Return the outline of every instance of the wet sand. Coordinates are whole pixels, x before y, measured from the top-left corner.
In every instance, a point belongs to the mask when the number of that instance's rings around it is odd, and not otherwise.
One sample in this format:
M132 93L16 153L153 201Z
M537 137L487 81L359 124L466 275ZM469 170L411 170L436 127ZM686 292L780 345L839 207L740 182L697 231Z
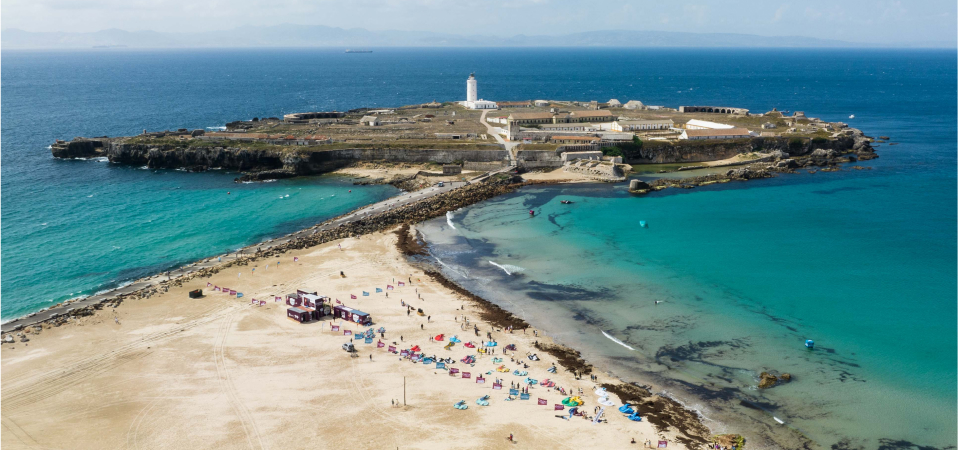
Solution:
M583 448L623 448L631 441L669 439L669 448L680 447L671 434L658 432L649 422L631 422L616 410L621 400L613 395L616 406L607 411L608 422L595 425L579 416L567 422L552 407L568 396L537 385L531 388L531 401L505 401L509 384L526 378L493 371L499 364L460 345L444 351L446 342L430 342L429 337L441 334L479 342L490 332L499 343L497 355L513 371L518 365L499 353L505 345L516 344L518 357L537 352L541 361L529 362L529 376L541 380L549 378L568 390L583 389L584 411L591 416L597 404L594 386L618 382L599 373L596 383L562 368L554 376L545 370L560 359L534 347L537 338L542 349L552 342L529 331L504 332L492 325L506 325L507 312L490 312L488 305L411 265L397 247L398 235L392 231L335 241L225 268L207 278L195 278L147 299L129 299L117 306L29 335L30 341L2 346L2 445L7 448L281 448L321 448L351 446L366 448ZM286 317L286 305L272 298L298 289L315 291L372 314L376 327L386 327L385 343L404 349L417 344L427 353L459 360L469 354L478 357L474 368L459 362L452 366L476 375L493 370L484 385L403 359L371 344L357 343L356 357L340 349L350 338L330 330L330 319L302 325ZM206 282L243 292L242 299L209 290ZM461 329L460 314L480 328L480 337ZM431 318L408 314L400 302L407 301ZM204 298L188 299L188 291L203 288ZM492 380L499 375L506 390L492 390ZM478 406L475 399L490 394L490 406ZM451 405L463 399L470 408L461 412ZM267 300L266 307L249 306L252 298ZM388 284L397 290L374 293ZM345 322L342 329L365 330ZM537 406L536 398L545 398L549 405ZM402 288L395 281L413 281ZM513 432L516 444L505 438Z

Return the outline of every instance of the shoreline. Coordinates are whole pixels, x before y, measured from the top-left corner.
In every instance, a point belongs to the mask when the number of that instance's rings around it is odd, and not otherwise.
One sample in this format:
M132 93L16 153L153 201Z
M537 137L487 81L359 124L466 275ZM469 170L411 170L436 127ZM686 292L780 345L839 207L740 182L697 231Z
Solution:
M290 251L314 248L343 238L359 238L376 233L385 233L398 226L396 249L406 257L422 253L424 249L416 237L402 239L402 233L408 234L409 226L441 215L453 210L531 185L561 183L554 180L524 181L503 175L486 183L476 183L365 218L320 231L321 226L332 224L345 217L355 216L361 209L294 233L246 247L234 253L232 260L212 263L217 257L208 258L182 267L183 273L169 280L156 281L160 274L138 280L129 285L153 280L155 284L125 293L113 298L99 300L99 304L86 306L81 312L74 308L75 302L60 306L75 319L95 314L105 306L111 305L115 308L130 298L147 299L157 294L161 295L198 277L209 277L235 266L243 266L273 256L277 257ZM624 401L631 401L650 422L661 430L677 432L676 441L691 448L709 443L711 434L696 411L685 407L678 401L667 396L653 393L647 388L636 383L627 382L609 372L616 380L603 383L604 387ZM527 323L510 312L466 290L437 271L423 270L423 275L433 279L443 287L481 307L483 321L495 327L529 327ZM535 348L554 357L559 365L571 372L586 375L593 372L593 367L577 350L556 343L537 345ZM55 326L67 323L66 315L53 315Z
M650 423L660 432L678 432L674 439L687 448L700 448L713 442L713 435L697 411L687 408L673 398L654 393L647 387L634 382L627 382L610 371L602 371L617 380L603 383L599 386L617 395L622 402L630 404ZM437 270L423 269L424 273L442 285L480 306L483 311L481 318L488 323L504 328L510 326L517 328L532 327L527 322L506 309L467 290ZM579 376L589 375L595 372L596 367L585 359L580 351L574 348L555 342L553 338L549 338L553 343L537 343L533 346L538 350L549 354L555 358L558 364L568 371ZM401 237L399 248L407 257L421 255L422 253L406 253L409 246L403 245ZM409 230L397 230L397 236ZM547 336L549 330L539 328Z
M119 282L116 286L99 290L89 295L66 300L24 315L0 323L0 334L16 332L24 328L51 321L56 322L64 316L84 315L130 296L147 297L158 290L150 288L158 286L169 289L161 279L163 272L148 276ZM340 227L344 218L354 216L370 208L369 204L341 215L330 218L311 227L245 246L234 251L220 254L172 267L166 272L170 277L166 282L174 282L184 276L194 276L198 272L226 269L244 257L258 258L257 253L263 250L273 251L278 245L284 245L304 237L324 227L338 223ZM353 184L401 184L416 178L416 174L397 171L390 172L388 167L395 164L374 164L362 163L325 174L370 180ZM646 182L640 181L640 188L630 192L635 195L641 195L651 191L672 188L690 189L696 186L731 181L728 177L717 175L706 175L680 179L659 178ZM513 180L516 189L525 185L577 183L603 183L584 176L566 173L560 168L545 172L534 171L518 176L520 181ZM777 169L759 166L759 176L750 176L754 172L750 163L740 170L747 176L739 175L733 178L738 181L774 177L775 173L792 174L798 173L790 168ZM816 165L833 165L831 171L841 170L842 164L856 163L845 158L830 158L825 160L816 161ZM378 169L386 166L386 173L381 177L373 178L366 166L371 166ZM405 191L400 195L388 198L374 205L383 204L403 196L415 195L417 191ZM488 172L473 178L471 182L486 181L497 172ZM450 207L447 211L451 211L485 199ZM638 180L633 173L627 180ZM870 169L870 167L852 166L858 169ZM669 172L682 173L677 168ZM406 164L399 164L400 168L405 168ZM38 316L37 320L29 320Z

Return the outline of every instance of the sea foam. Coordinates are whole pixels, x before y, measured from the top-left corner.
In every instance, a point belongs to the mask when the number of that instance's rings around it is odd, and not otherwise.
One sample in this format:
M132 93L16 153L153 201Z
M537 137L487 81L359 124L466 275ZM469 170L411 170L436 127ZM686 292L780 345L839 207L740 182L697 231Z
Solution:
M490 260L489 263L503 270L506 274L511 276L515 273L524 271L525 269L521 267L509 264L505 264L501 265L495 262Z
M614 342L630 350L635 351L635 349L622 341L610 335L604 331L600 330L603 335Z
M449 227L453 229L456 229L455 225L453 224L452 220L454 217L454 215L452 211L447 211L446 216L446 220Z

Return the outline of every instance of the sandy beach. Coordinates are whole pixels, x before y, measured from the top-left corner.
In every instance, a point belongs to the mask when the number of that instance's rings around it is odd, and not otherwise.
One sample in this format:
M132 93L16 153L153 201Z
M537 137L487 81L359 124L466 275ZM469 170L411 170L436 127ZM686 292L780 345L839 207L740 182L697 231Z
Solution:
M2 445L6 448L324 448L340 447L383 448L641 448L646 441L669 440L669 448L684 448L668 433L658 431L647 421L633 423L616 410L622 401L613 394L602 424L577 416L567 421L568 410L553 410L567 395L537 384L530 387L530 400L507 401L510 383L523 383L526 377L495 371L499 365L528 372L528 377L542 381L548 379L586 401L580 409L590 418L597 407L596 385L618 381L599 373L597 382L584 375L580 379L560 366L555 375L547 371L557 359L534 348L535 340L546 345L550 340L532 330L500 330L481 320L485 306L452 290L409 263L397 247L397 234L390 231L339 240L227 268L208 278L197 278L147 299L128 301L54 328L47 325L27 341L2 346ZM287 306L273 299L298 289L315 291L371 314L375 328L385 327L385 338L377 337L372 345L357 341L354 356L340 348L350 337L331 330L331 319L301 325L286 316ZM374 344L378 340L404 350L418 344L424 354L457 360L452 366L473 375L470 379L402 358ZM488 341L487 332L498 344L495 355L482 354L461 344ZM244 293L241 298L207 289L207 282ZM366 327L344 322L340 330L365 331ZM408 314L403 302L424 310L424 315ZM189 290L204 289L204 298L189 299ZM474 367L459 361L470 354L477 358ZM476 400L489 394L489 406L478 406ZM469 406L465 411L452 408L461 399ZM456 334L463 342L443 349ZM265 306L249 306L253 298L267 301ZM492 389L496 377L503 381L503 390ZM515 344L516 352L500 353L508 344ZM537 353L540 361L526 359L528 352ZM527 369L512 361L513 357L530 365ZM469 321L469 329L462 330L464 315ZM443 333L442 343L430 340ZM485 384L474 381L481 374Z

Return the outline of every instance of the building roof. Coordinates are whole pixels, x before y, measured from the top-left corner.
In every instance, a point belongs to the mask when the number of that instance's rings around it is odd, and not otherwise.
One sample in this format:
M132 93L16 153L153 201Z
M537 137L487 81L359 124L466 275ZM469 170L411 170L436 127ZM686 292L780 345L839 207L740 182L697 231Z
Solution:
M301 314L303 314L307 312L306 310L298 307L291 307L287 309L289 310L287 311L292 311Z
M528 106L532 102L528 100L526 101L502 101L497 103L501 106L512 106L519 105Z
M515 120L521 120L544 119L553 119L553 113L543 112L520 112L518 113L511 113L509 116L510 119Z
M750 136L749 131L744 128L732 128L730 129L687 129L685 132L687 136L692 137L731 136Z
M732 125L725 124L695 119L691 119L686 123L686 127L690 126L689 125L712 129L729 129L736 128Z
M642 124L659 123L664 123L673 124L673 121L670 119L631 119L627 120L618 120L617 123L624 125Z
M552 140L568 140L591 141L596 141L600 139L596 137L586 136L552 136Z
M360 121L361 123L363 122L367 122L378 121L378 117L376 116L363 116Z
M598 110L600 111L574 111L569 114L578 117L608 117L614 115L609 111Z

